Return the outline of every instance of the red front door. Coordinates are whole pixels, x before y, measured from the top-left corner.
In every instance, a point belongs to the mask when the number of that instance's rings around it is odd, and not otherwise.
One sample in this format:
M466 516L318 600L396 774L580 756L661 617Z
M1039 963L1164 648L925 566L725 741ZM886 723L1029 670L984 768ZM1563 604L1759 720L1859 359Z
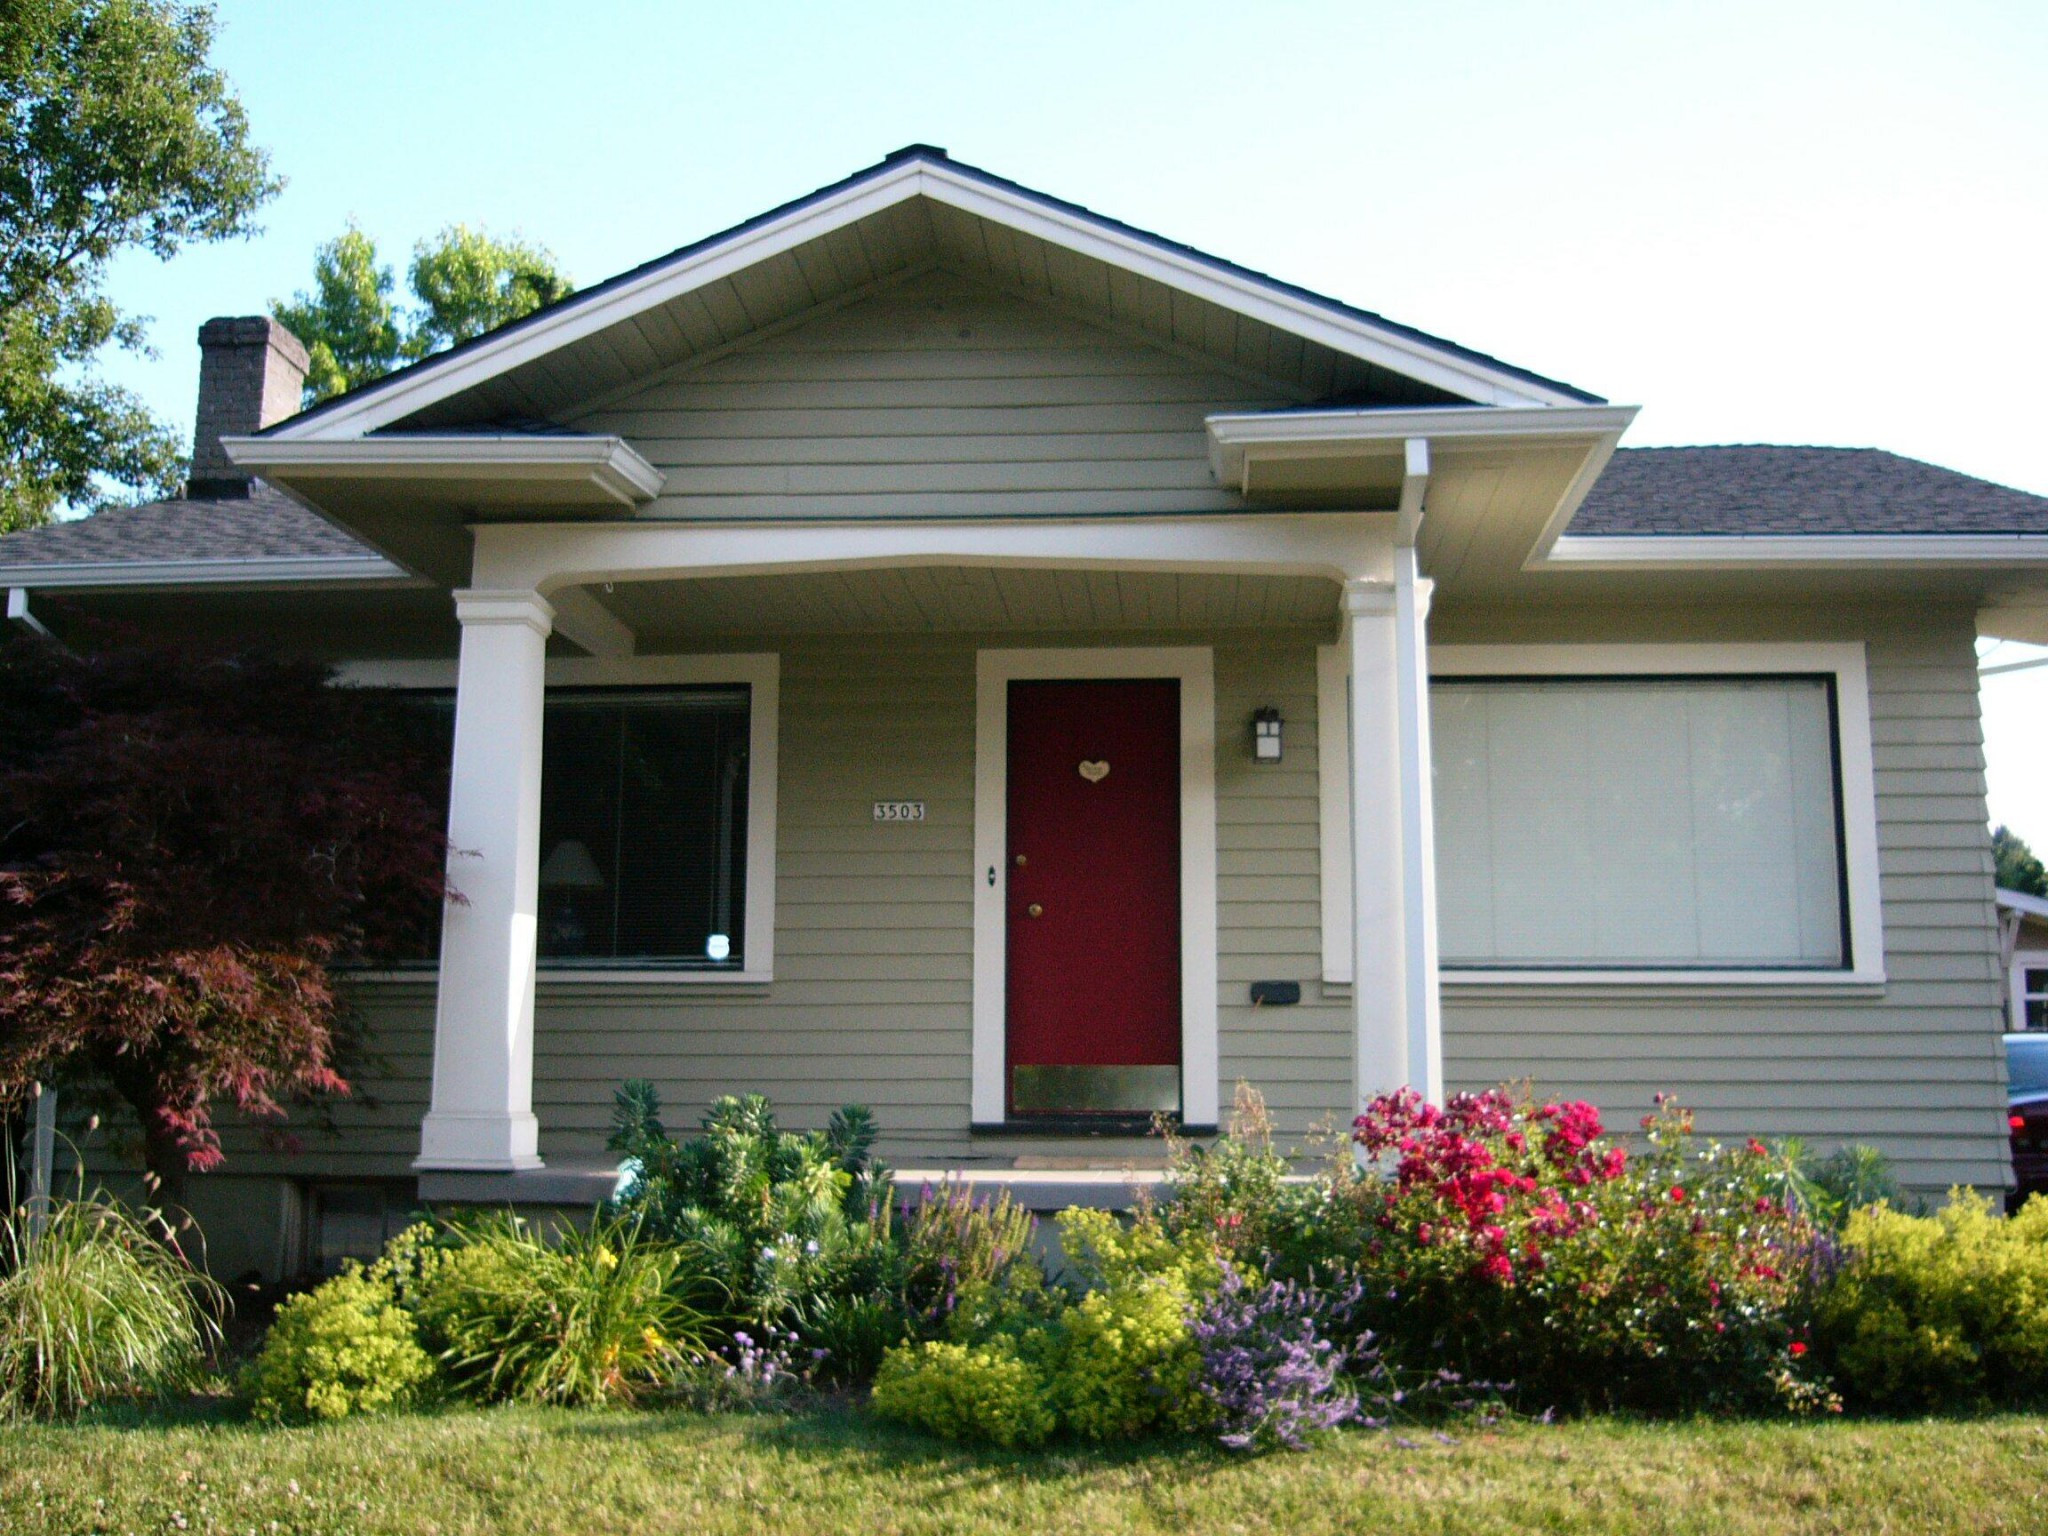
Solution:
M1181 1027L1179 682L1175 680L1010 682L1008 704L1007 1090L1009 1114L1137 1114L1178 1109Z

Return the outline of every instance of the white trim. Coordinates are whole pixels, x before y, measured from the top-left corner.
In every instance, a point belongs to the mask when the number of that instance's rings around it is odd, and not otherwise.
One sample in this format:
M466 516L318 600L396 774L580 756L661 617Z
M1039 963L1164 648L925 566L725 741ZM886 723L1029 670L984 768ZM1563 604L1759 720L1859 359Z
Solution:
M1811 567L2000 564L2048 564L2048 535L2023 534L1911 535L1566 535L1557 538L1546 555L1539 545L1525 567L1532 570L1613 566L1639 570L1672 569L1737 569L1759 565Z
M1005 1120L1007 811L1008 683L1014 680L1057 679L1176 678L1180 684L1181 784L1182 1120L1189 1125L1215 1125L1219 1106L1214 664L1212 647L1119 647L980 650L977 661L973 987L971 1108L974 1123L993 1124Z
M53 638L51 630L31 611L29 590L19 587L8 588L5 609L7 620L46 638Z
M1006 522L803 522L792 524L721 524L665 519L476 525L473 580L480 586L542 590L595 582L934 565L1064 569L1116 569L1322 576L1335 581L1386 574L1391 513L1317 512L1083 519L1035 518Z
M665 476L619 436L409 434L392 437L303 440L262 436L224 436L220 442L235 464L269 477L426 480L514 479L536 483L587 483L622 506L631 508L654 498L665 484Z
M380 555L352 556L266 557L186 560L65 562L0 567L0 586L34 589L79 588L146 588L203 585L293 585L328 582L416 587L429 585Z
M1408 440L1423 440L1439 452L1453 444L1471 443L1474 447L1562 438L1586 439L1589 446L1604 445L1608 453L1640 408L1577 403L1541 405L1518 403L1424 407L1393 410L1349 409L1217 413L1205 417L1212 467L1222 484L1241 485L1251 460L1332 458L1364 454L1400 458Z
M1322 979L1325 984L1350 986L1354 976L1352 914L1349 717L1350 700L1348 643L1339 643L1317 647L1317 723L1320 891Z
M1845 969L1698 970L1694 969L1538 970L1461 967L1443 972L1446 985L1584 986L1589 984L1783 987L1789 985L1870 987L1886 980L1866 650L1862 643L1779 643L1471 645L1434 647L1430 655L1432 677L1583 675L1719 675L1765 673L1829 673L1835 676L1837 748L1840 763L1844 857L1852 967Z
M920 196L1163 284L1340 352L1489 404L1576 407L1585 403L1577 396L1359 316L1347 315L1273 282L1231 271L1075 211L1061 209L923 157L910 157L857 179L834 194L810 199L789 212L655 265L641 275L569 300L507 333L409 370L305 421L286 423L263 441L344 440L361 436L642 312Z
M708 653L630 657L550 657L545 664L546 688L745 683L751 688L744 972L692 972L544 969L539 973L542 986L580 980L617 986L694 984L711 985L765 984L773 980L775 950L776 876L779 770L779 653ZM351 686L445 690L456 685L457 663L445 660L388 660L348 662L337 669L337 682Z

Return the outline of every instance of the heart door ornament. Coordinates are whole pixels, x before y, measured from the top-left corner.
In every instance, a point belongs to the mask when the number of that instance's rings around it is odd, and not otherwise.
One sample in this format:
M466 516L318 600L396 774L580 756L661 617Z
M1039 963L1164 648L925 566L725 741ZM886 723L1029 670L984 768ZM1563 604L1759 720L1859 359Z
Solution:
M1110 773L1110 764L1104 760L1083 760L1077 765L1080 776L1091 783L1100 783Z

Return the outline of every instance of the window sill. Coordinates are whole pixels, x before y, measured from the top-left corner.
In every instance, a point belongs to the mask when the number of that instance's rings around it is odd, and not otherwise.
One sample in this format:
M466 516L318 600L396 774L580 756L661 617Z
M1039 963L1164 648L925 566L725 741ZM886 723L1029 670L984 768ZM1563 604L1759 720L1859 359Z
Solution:
M1878 997L1885 991L1885 974L1879 971L1718 970L1443 970L1439 976L1444 995L1479 999L1490 995L1525 996L1532 991L1561 995L1579 993L1605 997L1627 996L1742 997Z
M773 982L772 971L727 971L585 968L581 969L542 969L536 972L536 991L545 991L558 986L694 988L761 987ZM363 984L438 984L438 967L348 970L339 973L345 982Z

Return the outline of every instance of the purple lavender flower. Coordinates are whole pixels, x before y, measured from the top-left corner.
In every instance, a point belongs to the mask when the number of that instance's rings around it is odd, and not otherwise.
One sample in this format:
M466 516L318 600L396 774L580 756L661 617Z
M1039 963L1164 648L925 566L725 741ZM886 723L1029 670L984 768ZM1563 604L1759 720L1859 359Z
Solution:
M1219 1440L1227 1448L1245 1451L1306 1448L1311 1434L1361 1417L1358 1394L1344 1376L1355 1355L1322 1335L1325 1328L1343 1321L1361 1296L1357 1282L1327 1295L1290 1281L1268 1279L1252 1285L1226 1260L1219 1290L1191 1319L1191 1331L1202 1352L1201 1390L1217 1408L1222 1424Z

